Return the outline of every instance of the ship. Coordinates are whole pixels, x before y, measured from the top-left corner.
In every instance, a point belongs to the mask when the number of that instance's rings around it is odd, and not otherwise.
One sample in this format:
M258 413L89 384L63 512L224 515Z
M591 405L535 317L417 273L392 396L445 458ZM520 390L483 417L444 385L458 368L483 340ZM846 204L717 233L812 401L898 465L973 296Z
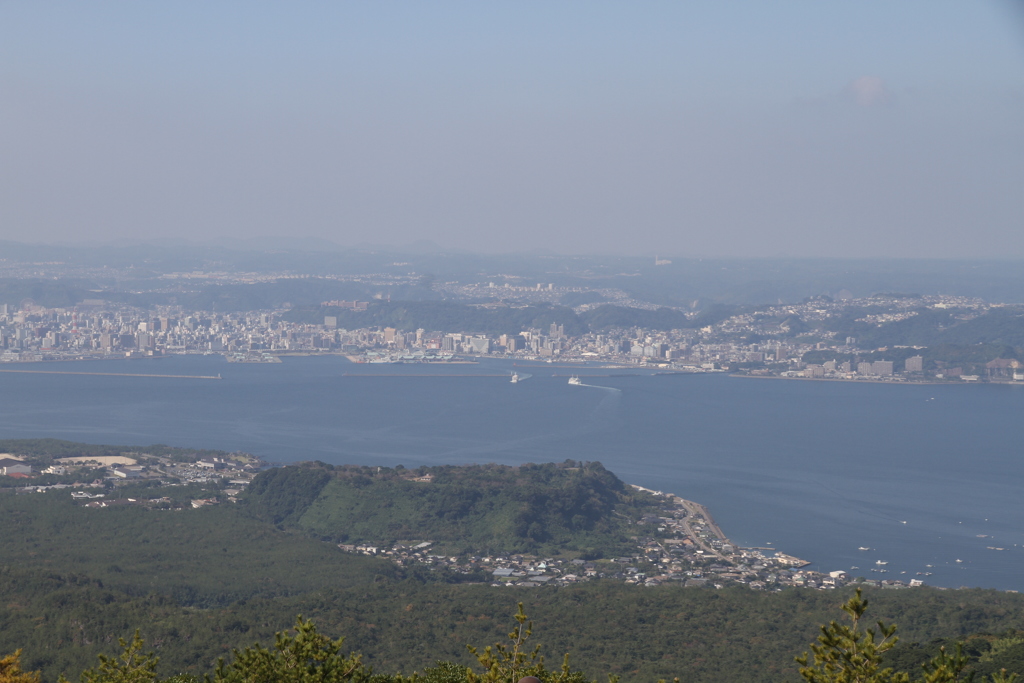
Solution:
M863 551L870 551L871 549L872 548L860 546L862 547L858 547L858 550Z
M510 379L511 383L518 383L520 380L519 376L517 373L513 372Z
M887 565L888 563L887 561L877 560L876 563L876 565Z
M571 376L568 381L569 386L570 385L582 385L582 382L578 376Z

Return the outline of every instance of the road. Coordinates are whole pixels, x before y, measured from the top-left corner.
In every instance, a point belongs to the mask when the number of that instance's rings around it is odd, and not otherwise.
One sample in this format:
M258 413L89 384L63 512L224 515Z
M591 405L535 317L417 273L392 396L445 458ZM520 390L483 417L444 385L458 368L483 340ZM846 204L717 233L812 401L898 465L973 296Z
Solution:
M697 516L702 517L708 529L721 541L723 545L731 543L703 505L677 497L673 500L687 511L687 516L681 521L686 534L706 552L724 561L731 562L729 558L713 547L704 539L700 538L692 527L692 522L696 521Z

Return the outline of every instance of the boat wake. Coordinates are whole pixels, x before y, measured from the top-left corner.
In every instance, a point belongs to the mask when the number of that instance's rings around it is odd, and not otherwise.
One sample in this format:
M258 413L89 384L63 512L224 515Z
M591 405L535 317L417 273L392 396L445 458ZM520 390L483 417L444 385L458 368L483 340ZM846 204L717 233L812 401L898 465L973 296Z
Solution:
M596 389L605 391L608 394L599 402L591 416L591 421L600 423L605 427L613 420L617 420L618 406L621 398L622 390L614 387L585 384L578 380L572 385L583 387Z

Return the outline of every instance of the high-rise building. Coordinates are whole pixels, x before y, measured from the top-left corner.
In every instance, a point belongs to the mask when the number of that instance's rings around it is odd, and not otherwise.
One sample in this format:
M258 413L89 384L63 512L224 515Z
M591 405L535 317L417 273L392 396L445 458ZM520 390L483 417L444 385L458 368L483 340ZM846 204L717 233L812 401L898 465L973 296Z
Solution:
M894 373L894 365L893 361L888 361L881 360L872 362L872 374L876 376L892 376Z
M920 354L906 359L904 367L905 372L923 372L923 358Z
M808 364L805 368L803 372L804 377L811 378L823 378L825 374L825 370L822 365L812 364Z
M471 339L470 340L470 347L474 353L485 354L490 353L490 339L483 337L476 337Z

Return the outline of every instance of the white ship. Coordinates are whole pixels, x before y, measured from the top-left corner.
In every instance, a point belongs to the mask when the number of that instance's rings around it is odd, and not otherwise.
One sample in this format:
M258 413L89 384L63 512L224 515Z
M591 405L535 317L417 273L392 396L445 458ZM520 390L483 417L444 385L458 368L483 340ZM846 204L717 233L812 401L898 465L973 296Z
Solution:
M569 386L570 385L582 385L582 382L578 376L571 376L568 381Z
M887 565L888 563L887 561L877 560L876 563L876 565Z
M511 383L518 383L520 380L519 376L517 373L513 372L510 379Z

